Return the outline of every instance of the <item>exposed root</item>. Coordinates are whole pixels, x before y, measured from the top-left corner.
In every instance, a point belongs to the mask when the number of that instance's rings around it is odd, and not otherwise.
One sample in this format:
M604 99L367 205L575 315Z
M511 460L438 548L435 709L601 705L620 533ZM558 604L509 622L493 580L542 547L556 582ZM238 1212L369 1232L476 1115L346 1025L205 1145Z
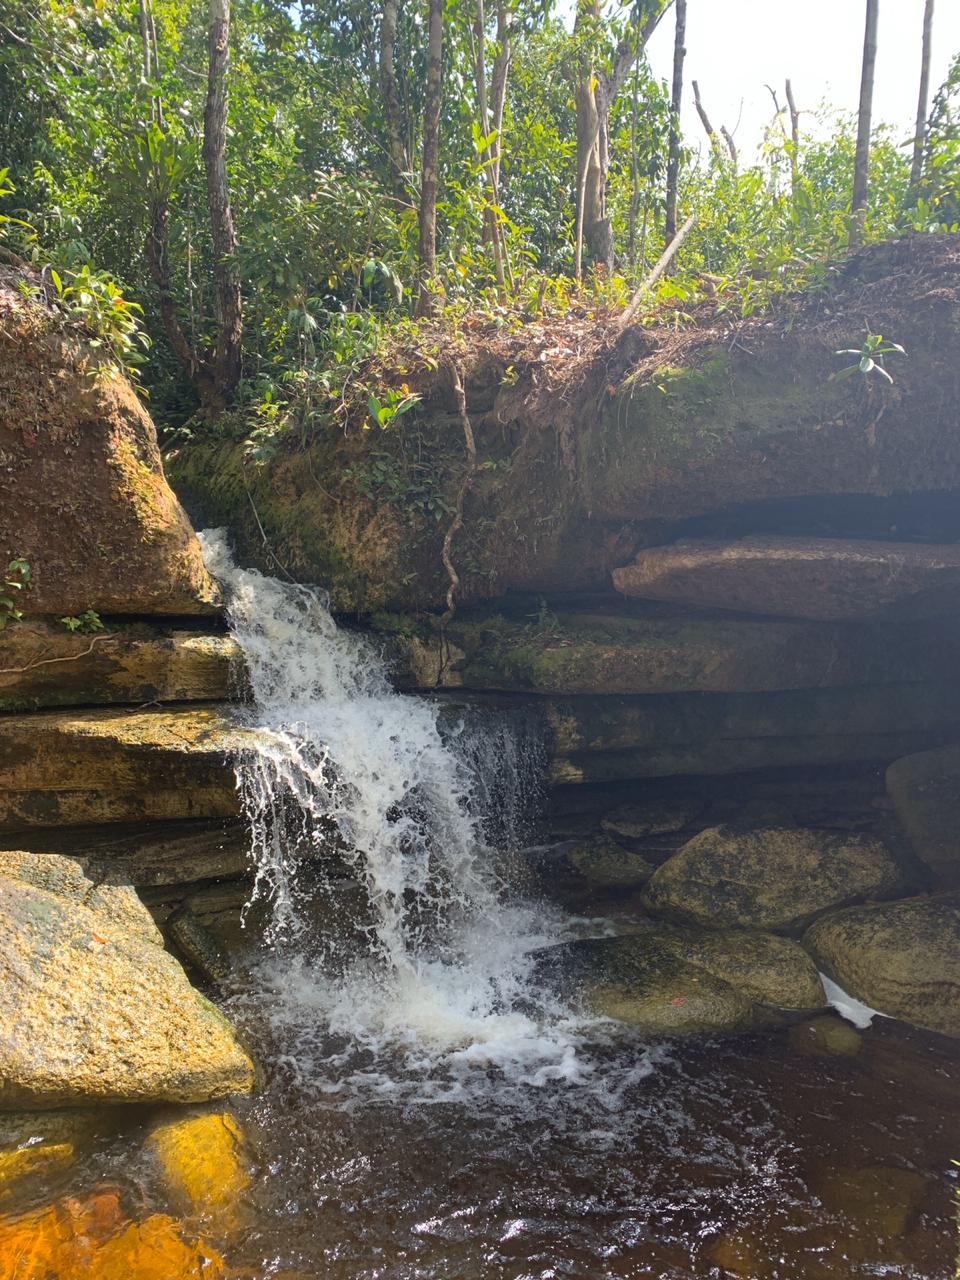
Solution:
M7 675L17 675L42 666L59 663L75 661L87 656L99 642L114 638L113 633L107 633L93 638L88 647L80 653L52 658L35 660L21 667L0 668L0 676Z
M457 593L460 587L460 579L451 556L454 537L462 526L464 503L475 476L477 451L472 426L467 412L466 399L462 376L457 365L452 362L449 367L452 385L462 426L468 462L458 490L454 515L444 537L442 549L442 559L449 581L446 599L447 609L443 621L449 621L455 614Z

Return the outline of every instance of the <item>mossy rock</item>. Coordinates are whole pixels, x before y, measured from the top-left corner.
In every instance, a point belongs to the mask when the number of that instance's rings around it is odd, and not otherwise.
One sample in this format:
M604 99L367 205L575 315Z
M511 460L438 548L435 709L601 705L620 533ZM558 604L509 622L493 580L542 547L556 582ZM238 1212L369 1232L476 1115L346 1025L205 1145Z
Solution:
M657 869L647 886L644 900L651 911L681 922L719 928L748 926L796 933L819 914L856 902L892 896L902 885L902 875L885 846L873 837L854 834L844 835L802 828L771 828L743 832L729 827L711 827L699 833Z
M593 887L600 889L637 889L647 882L654 868L639 853L626 849L608 836L598 834L579 843L565 855L567 863Z
M614 1019L653 1035L674 1036L738 1032L778 1025L824 1005L823 989L814 965L796 942L753 930L707 931L652 924L623 936L581 940L556 947L540 954L540 967L548 982L594 1015Z
M823 971L847 992L882 1013L926 1029L960 1037L960 890L946 893L848 909L814 922L802 941Z
M939 749L910 755L895 761L886 771L886 785L896 813L916 855L931 871L939 888L960 887L960 745L951 745Z

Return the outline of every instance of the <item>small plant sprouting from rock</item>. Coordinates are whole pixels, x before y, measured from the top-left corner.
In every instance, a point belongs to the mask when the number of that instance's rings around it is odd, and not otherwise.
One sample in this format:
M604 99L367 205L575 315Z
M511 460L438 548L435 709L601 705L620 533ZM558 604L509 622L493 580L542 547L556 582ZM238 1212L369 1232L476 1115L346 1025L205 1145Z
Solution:
M881 335L868 332L860 348L851 348L836 350L835 355L850 355L858 357L856 362L832 374L831 380L842 381L859 372L866 378L872 373L877 373L889 383L893 384L894 378L884 366L884 357L894 354L906 355L905 349L901 345L884 339Z
M96 611L89 609L78 615L61 617L60 622L72 633L88 635L105 629L104 624Z
M0 588L0 631L4 630L8 625L22 618L22 612L17 606L22 592L30 588L32 577L29 562L23 559L15 558L8 563Z

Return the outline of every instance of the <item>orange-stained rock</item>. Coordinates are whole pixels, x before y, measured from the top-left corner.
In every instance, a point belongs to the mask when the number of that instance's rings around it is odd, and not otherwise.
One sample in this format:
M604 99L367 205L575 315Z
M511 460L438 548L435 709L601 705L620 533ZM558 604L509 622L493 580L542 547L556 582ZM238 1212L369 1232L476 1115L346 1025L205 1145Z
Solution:
M0 1280L217 1280L225 1274L222 1257L204 1241L186 1239L173 1219L164 1215L152 1215L139 1224L124 1220L117 1191L109 1189L83 1199L67 1198L52 1206L23 1215L0 1220Z
M243 1134L233 1116L226 1112L209 1113L176 1118L155 1128L148 1137L147 1144L158 1164L171 1199L181 1212L202 1215L216 1233L229 1231L239 1219L243 1195L250 1181L243 1149Z

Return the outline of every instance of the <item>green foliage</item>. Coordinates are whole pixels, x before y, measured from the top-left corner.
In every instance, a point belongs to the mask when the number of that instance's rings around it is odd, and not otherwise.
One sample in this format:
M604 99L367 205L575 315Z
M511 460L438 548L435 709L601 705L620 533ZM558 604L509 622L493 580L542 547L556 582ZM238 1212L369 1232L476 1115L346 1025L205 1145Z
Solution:
M28 561L20 558L10 560L0 581L0 632L12 623L21 619L23 615L18 606L23 592L30 589L32 580L31 569Z
M96 271L85 263L76 270L64 269L63 277L52 265L43 268L43 280L48 280L53 292L47 291L47 296L69 320L86 331L89 346L96 350L102 350L107 359L115 361L136 381L138 368L144 361L144 353L150 349L151 339L141 327L142 306L124 297L121 289L109 274Z
M906 355L905 350L901 345L886 340L879 334L867 333L863 342L859 348L850 348L838 350L835 354L857 356L857 361L832 374L831 380L838 381L845 380L858 372L866 377L874 372L891 384L895 381L884 365L884 360L887 355L895 354Z
M89 609L79 615L73 616L66 616L59 619L62 625L71 633L84 634L94 634L105 629L104 624L96 611Z

